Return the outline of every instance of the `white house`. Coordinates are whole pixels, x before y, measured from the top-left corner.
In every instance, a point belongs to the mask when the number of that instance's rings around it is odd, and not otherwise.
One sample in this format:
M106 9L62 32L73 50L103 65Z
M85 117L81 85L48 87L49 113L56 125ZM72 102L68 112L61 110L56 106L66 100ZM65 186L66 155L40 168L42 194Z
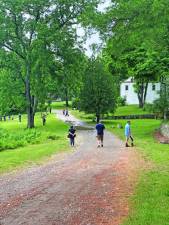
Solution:
M139 104L138 97L134 90L134 82L132 78L130 78L121 83L120 92L120 96L124 98L126 98L126 103L130 105L131 104ZM146 103L153 103L153 101L159 98L159 94L158 91L160 91L160 87L161 87L160 83L149 83L147 91Z

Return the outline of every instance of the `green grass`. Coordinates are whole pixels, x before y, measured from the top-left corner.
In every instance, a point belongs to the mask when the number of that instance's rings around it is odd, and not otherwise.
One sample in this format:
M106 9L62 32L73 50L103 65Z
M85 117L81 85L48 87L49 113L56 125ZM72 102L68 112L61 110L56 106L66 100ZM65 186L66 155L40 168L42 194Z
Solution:
M54 109L59 109L57 110L62 109L66 108L65 102L61 101L62 102L53 102L52 105L53 110ZM70 100L69 103L70 106L68 107L71 107L71 102Z
M135 139L135 143L136 145L139 149L149 160L153 160L155 163L159 164L166 163L169 159L169 150L168 152L169 146L167 145L163 145L157 142L154 138L154 131L160 127L161 122L160 120L144 119L142 120L131 120L131 126L133 135ZM124 127L126 123L126 120L122 120L114 121L108 120L110 121L105 121L106 126L110 131L114 133L122 139L125 139L124 135ZM123 129L121 129L117 128L117 124L121 124L123 127Z
M137 187L135 194L132 198L131 200L132 204L132 210L130 214L128 219L122 224L125 225L139 225L137 224L144 225L168 225L169 223L169 184L168 180L169 176L168 167L166 169L162 169L158 168L143 174Z
M71 110L71 114L73 114L76 118L80 119L89 123L91 123L94 118L95 118L93 114L87 114L83 112L79 112L78 110Z
M165 225L169 224L169 180L168 182L169 174L169 146L160 144L154 139L153 134L155 130L160 127L161 121L157 120L132 120L131 123L133 136L135 137L135 143L138 150L142 152L147 159L153 162L154 168L150 170L143 173L141 177L135 193L132 199L132 211L129 217L125 223L124 221L124 225L161 225ZM124 129L118 129L116 124L120 123L124 127L126 121L119 120L121 121L107 121L106 125L109 130L124 140ZM111 128L113 124L114 128Z
M8 172L19 167L26 166L31 164L36 163L44 159L53 155L53 154L69 150L68 142L66 138L68 126L62 122L56 119L55 115L52 114L47 116L47 122L46 126L42 126L40 115L38 113L35 120L36 127L36 131L40 133L40 138L39 136L38 144L26 144L26 146L10 150L0 151L0 173ZM0 122L0 128L2 128L9 132L9 133L14 132L19 135L25 132L26 122L26 116L23 116L23 120L21 124L15 119L14 121Z
M151 113L143 109L141 109L136 105L128 105L130 106L125 106L119 107L117 108L114 114L110 113L109 112L109 116L113 115L116 116L121 116L134 115L138 115L151 114ZM80 113L76 110L75 110L70 111L76 116L81 119L87 121L91 120L96 117L95 116L94 114L87 114L83 112L80 112Z
M127 105L129 106L125 106L119 107L117 108L114 115L116 116L120 116L133 115L140 115L149 114L151 113L147 111L138 107L138 105Z
M142 175L139 179L139 183L135 191L134 196L130 199L131 205L131 210L128 219L124 221L123 225L169 225L169 145L160 144L155 140L153 135L155 130L159 128L161 121L157 120L143 119L145 120L131 120L131 126L133 135L135 139L136 149L141 152L145 159L151 161L153 165L153 168L146 171L143 171ZM126 120L120 120L116 121L110 120L106 120L104 121L106 128L115 134L123 140L125 140L124 133L124 127L126 123ZM87 122L91 122L91 116L77 111L73 111L73 114L86 121ZM117 112L122 115L127 114L133 114L133 111L134 107L129 106L127 107L121 108ZM118 124L122 124L123 129L116 128Z

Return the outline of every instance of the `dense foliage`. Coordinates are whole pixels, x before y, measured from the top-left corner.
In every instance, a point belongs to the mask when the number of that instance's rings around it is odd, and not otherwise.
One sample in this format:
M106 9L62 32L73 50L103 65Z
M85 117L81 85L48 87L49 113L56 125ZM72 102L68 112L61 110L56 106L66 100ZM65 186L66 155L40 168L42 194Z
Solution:
M2 87L1 91L0 100L2 104L0 109L1 113L8 112L11 107L25 107L28 115L28 128L34 127L34 118L38 105L44 103L56 89L56 94L59 86L58 81L60 76L65 77L64 75L71 77L72 82L76 77L78 65L76 61L81 59L78 55L82 55L80 45L78 42L77 34L75 25L77 25L85 20L87 14L89 14L96 9L97 0L80 0L76 1L72 0L68 1L54 0L21 0L23 1L0 0L0 45L1 49L0 54L1 59L0 66L1 67L0 74ZM11 92L12 85L18 89ZM63 78L63 83L70 83L65 79Z
M169 50L169 41L168 36L169 32L168 25L168 0L160 0L158 1L154 0L150 1L143 0L135 1L131 0L127 1L123 0L113 0L112 4L107 12L98 15L93 23L93 25L99 29L106 44L103 54L106 66L119 83L127 77L133 77L136 83L135 90L138 96L140 107L144 107L147 90L147 86L149 82L155 82L168 79L169 75L168 70Z
M80 108L86 112L88 113L92 113L96 114L97 122L100 120L100 116L111 111L112 113L115 109L116 105L116 87L113 78L110 73L106 71L100 60L90 60L83 80L83 84L80 97Z

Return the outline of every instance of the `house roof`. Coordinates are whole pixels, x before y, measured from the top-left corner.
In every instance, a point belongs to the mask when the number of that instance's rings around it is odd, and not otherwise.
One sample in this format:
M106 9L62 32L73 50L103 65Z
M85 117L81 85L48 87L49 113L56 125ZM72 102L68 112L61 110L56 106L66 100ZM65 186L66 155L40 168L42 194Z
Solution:
M123 83L135 83L133 81L135 80L131 77L128 78L128 79L122 82Z
M122 83L134 83L134 78L133 77L129 77L129 78L123 81ZM159 84L161 82L151 82L149 83L155 84Z

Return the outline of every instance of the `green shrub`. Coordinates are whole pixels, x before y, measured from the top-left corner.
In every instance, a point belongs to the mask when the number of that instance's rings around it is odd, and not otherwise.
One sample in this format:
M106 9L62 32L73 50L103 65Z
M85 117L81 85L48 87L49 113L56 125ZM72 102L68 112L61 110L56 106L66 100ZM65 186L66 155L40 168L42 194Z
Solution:
M39 132L35 129L29 130L25 130L21 132L23 133L17 133L11 132L9 133L8 131L4 129L0 129L0 150L10 149L14 149L20 147L22 147L28 144L34 144L39 142L41 137L41 133Z
M117 101L117 105L120 106L125 106L126 104L126 98L124 97L125 98L119 97L118 97Z
M62 137L55 135L49 135L46 137L50 140L58 140Z
M74 98L72 101L72 109L73 109L76 108L74 109L79 109L80 105L80 99L78 98Z
M149 103L146 103L143 108L143 111L146 111L150 113L153 113L153 105Z

